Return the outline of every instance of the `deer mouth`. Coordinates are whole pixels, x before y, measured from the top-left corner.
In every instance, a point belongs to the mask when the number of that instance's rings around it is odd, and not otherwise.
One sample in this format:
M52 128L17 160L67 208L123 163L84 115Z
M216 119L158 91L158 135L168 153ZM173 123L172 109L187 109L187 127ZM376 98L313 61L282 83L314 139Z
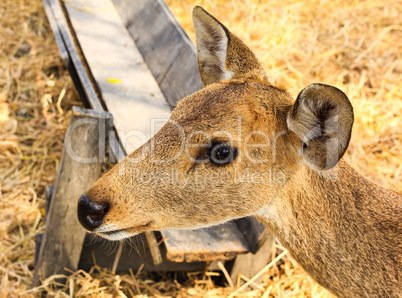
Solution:
M115 240L120 240L134 236L142 232L143 232L152 225L153 221L151 221L147 223L146 224L127 228L122 229L106 230L107 231L103 230L94 231L96 234L108 240L117 241Z
M120 230L116 230L104 232L94 232L98 235L105 239L113 241L120 240L136 235L134 234L128 233L127 229L118 229Z

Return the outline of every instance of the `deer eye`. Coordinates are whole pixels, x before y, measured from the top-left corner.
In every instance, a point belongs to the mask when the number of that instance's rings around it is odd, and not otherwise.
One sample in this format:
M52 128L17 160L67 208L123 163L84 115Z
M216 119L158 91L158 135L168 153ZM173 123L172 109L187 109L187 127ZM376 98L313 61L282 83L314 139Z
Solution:
M208 157L210 161L211 162L217 165L223 165L227 164L231 162L236 158L237 154L237 149L226 143L212 143L212 145L208 152Z

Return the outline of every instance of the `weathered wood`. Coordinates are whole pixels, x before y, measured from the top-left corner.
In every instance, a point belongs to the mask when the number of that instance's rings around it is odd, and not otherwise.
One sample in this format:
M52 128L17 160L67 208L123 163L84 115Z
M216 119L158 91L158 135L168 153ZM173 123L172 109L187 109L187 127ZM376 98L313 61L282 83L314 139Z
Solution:
M248 244L251 253L255 254L269 237L272 237L272 233L268 230L264 224L260 222L254 217L244 217L246 218L241 218L235 221L235 222L245 238Z
M97 95L93 86L87 75L84 67L82 62L79 57L76 46L75 46L73 37L71 35L65 18L62 9L60 5L59 0L47 0L50 8L53 13L54 18L58 25L59 31L70 57L69 61L74 64L78 76L84 88L82 89L86 92L86 97L91 107L95 110L99 111L103 111L103 108L98 99Z
M54 11L53 11L51 6L49 0L43 0L44 5L47 16L53 32L54 34L55 40L60 52L61 58L70 75L72 79L77 92L82 100L86 107L90 107L91 106L83 87L82 83L79 77L76 69L71 59L59 27L62 27L62 24L60 24L60 18L56 20Z
M50 6L50 4L48 0L43 0L44 5L46 14L50 25L54 34L55 40L57 45L63 62L65 66L68 66L69 62L69 55L67 50L59 28L56 20L54 16L53 11Z
M84 190L95 182L101 176L101 165L104 155L105 133L105 126L112 116L108 113L85 110L74 107L69 128L67 132L58 174L50 203L46 221L45 232L38 256L37 264L33 281L33 285L37 285L45 278L56 273L67 273L63 268L77 269L85 234L84 230L78 222L76 213L77 201Z
M167 230L161 231L167 251L167 259L172 261L179 262L210 261L219 260L227 260L232 259L238 254L245 253L249 251L247 243L234 223L232 222L205 229L189 230Z
M254 254L250 253L239 255L234 259L231 265L232 268L230 272L231 279L236 283L239 273L248 278L252 278L256 274L269 262L270 254L273 247L273 237L272 233L267 233L267 237L260 247L258 251ZM262 281L262 276L258 278L257 277L256 281L259 285Z
M170 114L165 100L158 85L141 56L136 46L123 24L114 6L110 0L102 0L80 1L74 0L72 1L64 2L70 21L92 74L98 86L108 110L114 116L117 133L126 152L130 153L141 146L153 134L152 119L168 119Z
M86 62L82 60L83 58L80 52L80 48L75 46L75 42L69 28L61 7L59 1L49 0L43 0L48 18L63 60L64 61L72 79L75 87L82 100L86 103L88 107L92 107L98 111L103 111L101 100L98 96L92 83L94 81L89 72L85 68ZM109 146L111 154L110 160L118 162L124 158L126 154L119 141L116 137L116 131L110 130ZM66 47L68 43L71 47ZM64 33L61 32L62 28ZM57 20L55 17L57 14Z
M205 262L178 263L166 260L163 256L163 262L157 265L154 264L149 249L147 242L143 235L139 235L130 239L130 243L122 242L123 246L122 253L115 272L129 272L130 270L134 272L141 268L142 271L158 272L169 271L203 271L207 265ZM82 251L78 267L83 270L88 271L95 265L102 266L102 267L112 269L115 261L117 252L116 247L117 243L108 243L107 240L99 239L98 241L94 241L92 234L86 234ZM36 240L36 248L40 247L43 240L43 233L37 235Z
M123 22L133 39L170 105L175 106L177 101L183 97L195 92L199 90L203 87L198 70L196 50L194 45L175 18L163 0L134 0L130 1L122 0L113 0Z
M151 231L147 231L144 233L149 247L150 253L152 257L153 263L156 265L161 264L163 260L162 261L162 256L158 246L158 244L156 240L155 233Z
M202 271L206 266L205 262L183 263L175 263L166 259L164 255L162 262L156 265L154 264L144 233L130 239L131 244L124 243L121 257L117 267L116 272L129 272L130 269L135 272L137 270L143 265L142 270L147 271ZM102 244L103 240L94 243L92 235L87 235L85 243L85 247L82 252L79 267L85 270L89 270L94 264L102 264L103 267L112 268L115 258L116 252L110 252L114 250L110 246Z
M45 217L46 219L49 212L49 208L51 200L52 194L53 194L54 186L52 185L48 186L46 186L45 191Z
M117 134L115 130L110 130L109 132L109 136L108 143L110 151L113 154L109 157L109 161L112 163L117 163L124 159L125 156L127 155L125 151L118 138Z

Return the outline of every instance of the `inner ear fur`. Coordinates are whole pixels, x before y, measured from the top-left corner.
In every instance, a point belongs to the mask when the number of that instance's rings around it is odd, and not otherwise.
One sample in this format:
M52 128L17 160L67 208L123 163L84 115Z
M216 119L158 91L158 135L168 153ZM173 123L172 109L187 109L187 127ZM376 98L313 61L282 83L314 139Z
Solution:
M204 86L224 80L228 80L239 74L244 74L256 69L260 74L265 76L264 70L251 50L238 38L234 35L222 24L200 6L193 7L193 22L196 35L198 64L201 78Z
M303 144L301 149L304 161L312 168L316 170L328 170L335 166L344 154L349 144L354 118L352 106L347 96L340 90L332 86L320 84L311 84L301 91L296 100L287 117L287 126L292 131L302 140Z

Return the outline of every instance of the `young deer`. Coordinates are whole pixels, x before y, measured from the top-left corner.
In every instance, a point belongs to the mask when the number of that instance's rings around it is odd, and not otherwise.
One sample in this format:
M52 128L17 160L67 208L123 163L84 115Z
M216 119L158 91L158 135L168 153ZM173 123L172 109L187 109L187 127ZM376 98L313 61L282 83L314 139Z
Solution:
M254 215L267 225L300 264L317 282L337 295L345 297L398 297L402 292L400 273L402 266L402 204L401 195L373 184L358 174L341 159L349 143L353 121L352 106L344 93L335 87L319 84L307 85L294 101L287 92L271 85L261 65L248 47L212 16L200 7L194 7L193 17L197 40L199 69L205 88L181 100L173 111L170 119L152 139L122 161L83 194L78 203L78 218L86 229L108 239L119 240L145 231L169 228L195 228L211 226L237 218Z

